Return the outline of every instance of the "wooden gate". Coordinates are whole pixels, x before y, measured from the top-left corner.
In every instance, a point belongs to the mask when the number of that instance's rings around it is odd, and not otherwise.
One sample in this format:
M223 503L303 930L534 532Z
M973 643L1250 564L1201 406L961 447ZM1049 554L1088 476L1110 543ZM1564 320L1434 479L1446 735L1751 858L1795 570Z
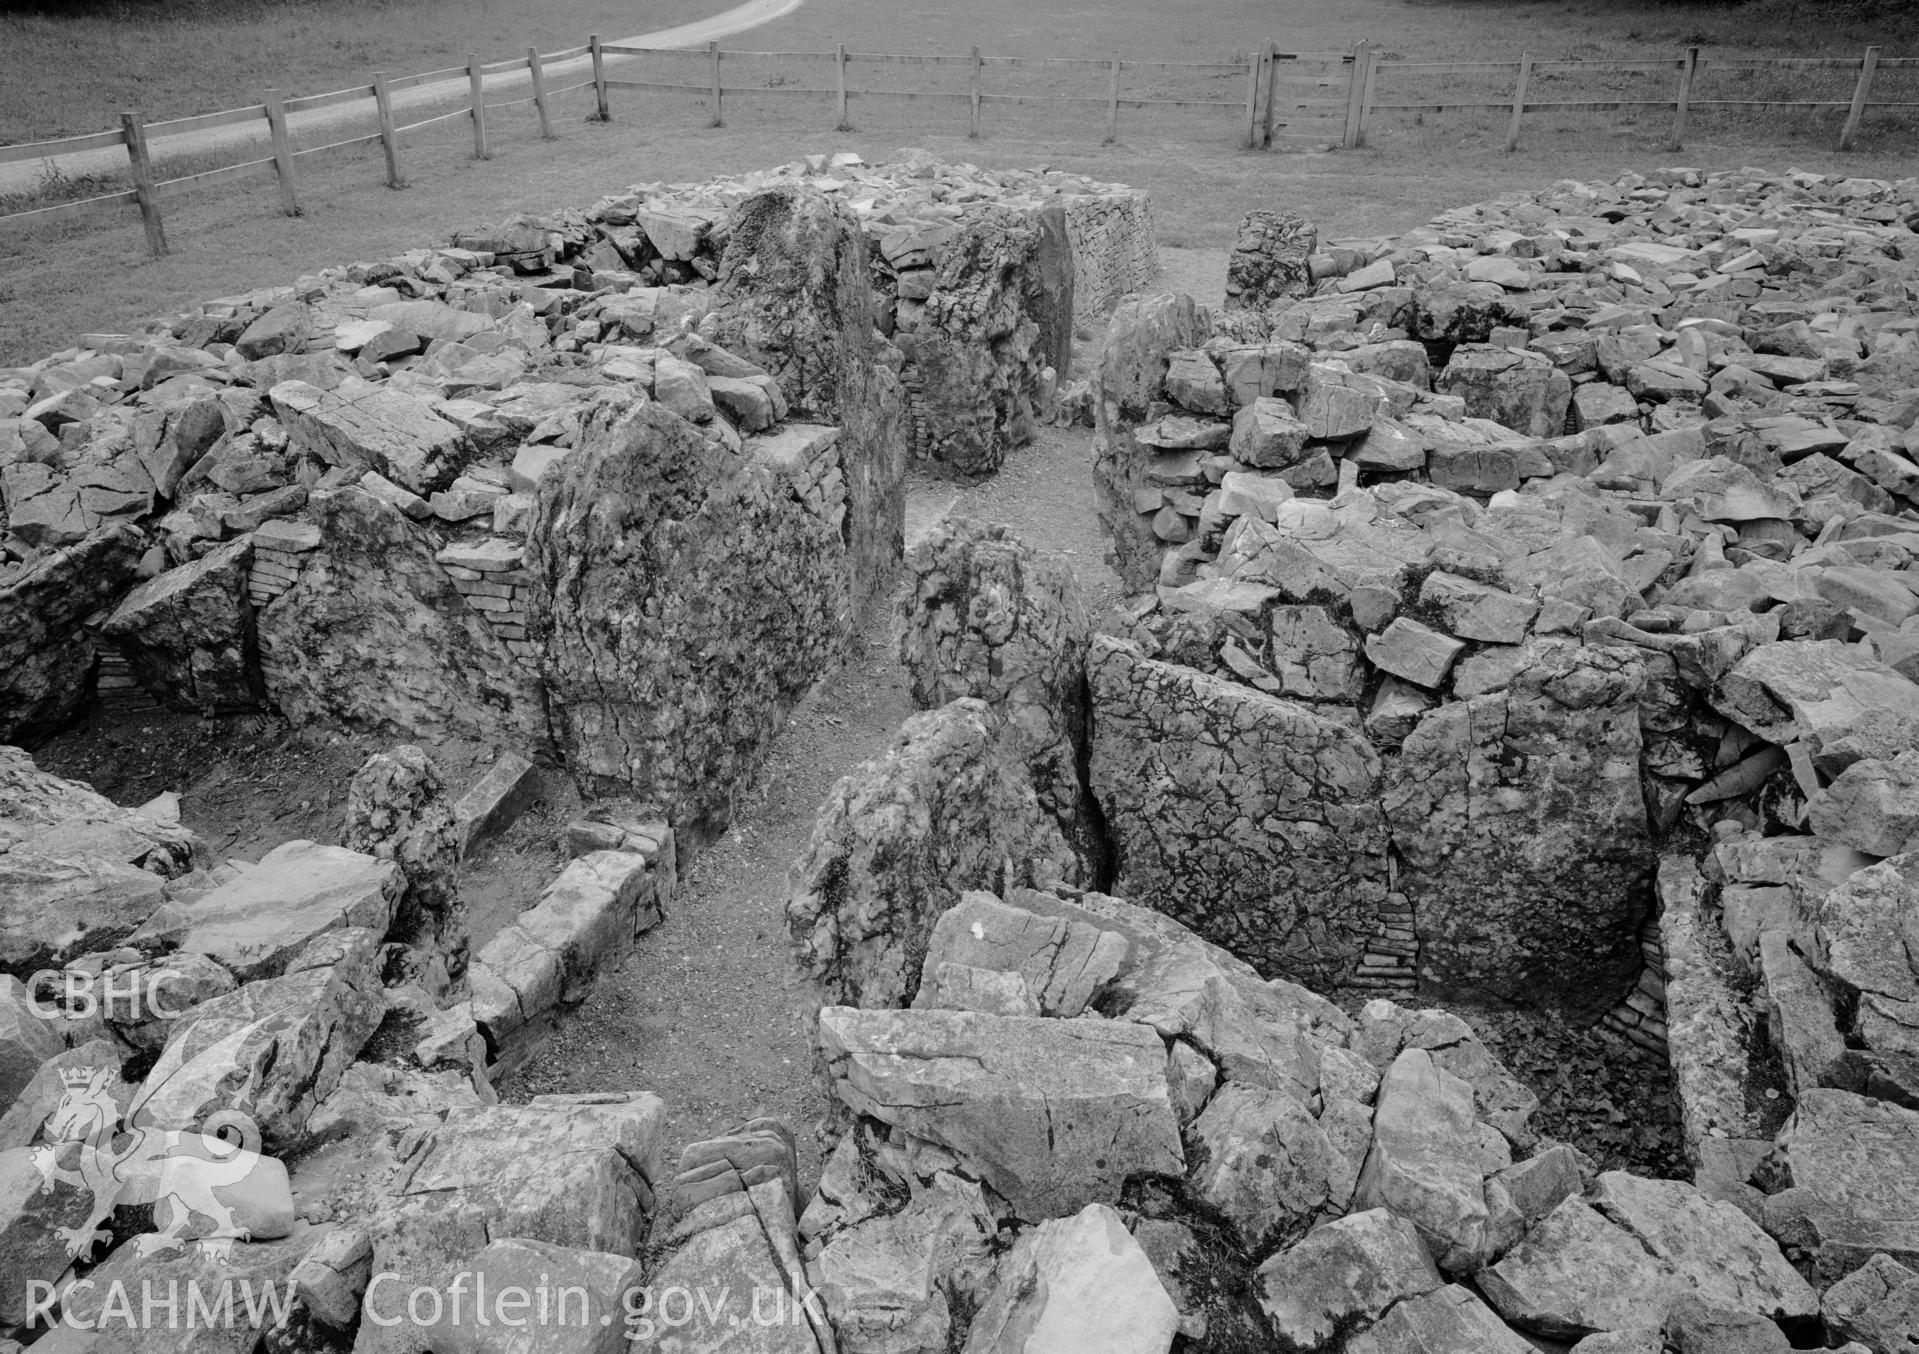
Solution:
M1367 75L1372 65L1369 44L1361 42L1351 53L1282 53L1270 41L1260 50L1250 68L1247 101L1247 145L1252 148L1313 149L1355 146L1359 138L1358 128Z

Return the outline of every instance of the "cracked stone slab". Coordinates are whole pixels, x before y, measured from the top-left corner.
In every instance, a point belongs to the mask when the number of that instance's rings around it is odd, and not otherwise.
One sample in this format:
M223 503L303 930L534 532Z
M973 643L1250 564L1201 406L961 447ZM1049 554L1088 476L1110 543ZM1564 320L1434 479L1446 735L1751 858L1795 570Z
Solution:
M1065 1216L1092 1202L1117 1200L1124 1181L1138 1175L1177 1176L1185 1171L1178 1120L1168 1086L1166 1049L1156 1032L1141 1024L1091 1019L1066 1021L943 1011L871 1011L828 1006L819 1013L819 1036L834 1090L851 1109L938 1144L957 1154L967 1171L993 1186L1028 1220Z

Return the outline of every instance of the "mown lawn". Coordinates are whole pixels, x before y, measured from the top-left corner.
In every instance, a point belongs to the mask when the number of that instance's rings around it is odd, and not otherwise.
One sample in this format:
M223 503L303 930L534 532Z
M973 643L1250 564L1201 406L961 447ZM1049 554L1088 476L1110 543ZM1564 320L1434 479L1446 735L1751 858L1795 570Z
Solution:
M466 130L458 120L408 139L406 191L385 189L377 155L335 154L302 161L305 217L279 216L274 185L262 178L168 204L172 257L149 261L132 212L80 226L0 229L0 363L31 360L85 332L108 331L195 300L283 282L328 264L375 258L444 239L461 225L586 201L636 182L697 179L770 165L808 153L851 148L874 160L913 144L950 159L1007 167L1045 163L1149 189L1164 244L1226 247L1246 209L1285 206L1315 217L1332 236L1402 231L1447 207L1568 177L1597 178L1674 161L1711 169L1749 165L1895 177L1919 175L1919 139L1908 120L1874 113L1855 153L1834 151L1839 114L1747 115L1696 113L1682 154L1666 150L1671 112L1531 115L1518 154L1505 154L1503 113L1379 117L1366 150L1306 155L1244 151L1240 112L1124 111L1117 145L1099 145L1105 109L989 105L981 141L967 140L964 103L854 98L849 132L836 132L830 97L728 94L725 127L714 129L703 97L613 91L613 123L586 122L591 94L568 96L555 116L560 139L542 144L526 109L495 116L493 160L473 162ZM1214 0L1186 6L1123 0L1097 6L980 0L964 8L918 0L809 0L799 12L729 41L728 49L829 51L840 41L860 51L932 52L980 47L990 54L1093 55L1119 48L1130 59L1204 61L1271 39L1290 49L1340 49L1366 37L1391 54L1480 59L1571 56L1666 57L1689 41L1726 54L1857 52L1872 25L1834 20L1761 42L1770 10L1608 5L1572 0L1530 4ZM761 61L761 86L830 83L830 65ZM555 46L571 39L546 14L588 0L521 1ZM905 88L931 87L929 67L896 66L862 76ZM1244 81L1215 80L1203 97L1242 98ZM634 27L698 16L652 12ZM164 64L151 62L145 78L162 80ZM1886 55L1914 52L1886 38Z

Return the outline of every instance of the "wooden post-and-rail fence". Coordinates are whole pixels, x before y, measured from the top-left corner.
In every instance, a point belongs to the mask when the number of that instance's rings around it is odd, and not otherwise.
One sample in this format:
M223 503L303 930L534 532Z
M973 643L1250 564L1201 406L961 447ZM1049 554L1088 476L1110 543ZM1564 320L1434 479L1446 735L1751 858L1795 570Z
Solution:
M1370 42L1360 42L1349 52L1285 53L1271 42L1222 62L1133 61L1120 56L1072 59L983 56L977 46L965 55L852 53L841 43L831 52L722 52L717 42L689 50L613 45L593 35L584 46L485 64L471 56L465 65L392 79L376 71L369 85L294 98L268 89L259 105L149 123L136 112L123 113L117 129L38 143L0 146L0 165L117 147L126 152L131 188L0 217L0 224L60 221L129 206L139 209L152 254L167 253L162 204L191 190L270 173L276 177L283 212L299 215L298 163L307 156L379 143L388 187L404 188L403 135L451 119L469 121L475 159L492 158L489 113L531 103L543 138L553 139L552 100L592 88L595 119L611 120L611 90L693 93L707 101L711 127L723 126L726 95L815 95L833 99L835 129L848 131L855 99L951 100L966 104L969 137L981 138L987 105L1082 105L1103 113L1102 140L1117 141L1121 110L1227 111L1243 119L1243 143L1252 148L1305 144L1363 148L1375 114L1485 111L1505 114L1507 150L1517 148L1527 114L1672 109L1670 149L1679 150L1694 111L1846 110L1837 146L1851 150L1868 109L1919 111L1919 102L1873 101L1873 81L1882 70L1919 70L1919 58L1882 59L1877 46L1851 58L1712 59L1712 72L1854 71L1853 92L1847 100L1700 99L1696 88L1708 63L1693 46L1674 60L1538 62L1527 52L1516 62L1383 61ZM195 132L264 122L267 155L166 180L157 178L150 143ZM1670 98L1542 101L1533 97L1538 81L1566 74L1617 73L1675 77ZM289 120L295 114L353 102L371 102L377 129L325 144L295 150ZM1393 81L1510 76L1513 93L1499 98L1380 102L1381 76ZM830 79L819 84L726 85L724 57L830 64ZM1129 73L1150 79L1246 79L1245 99L1123 97L1123 79ZM1102 94L988 92L988 71L1032 70L1054 77L1072 69L1105 82ZM466 97L458 107L402 125L394 118L395 93L465 76ZM853 67L875 72L950 67L964 89L855 87ZM609 73L608 58L699 61L701 77L647 78ZM530 93L488 103L486 80L523 71ZM548 67L577 62L591 76L553 89L547 84Z

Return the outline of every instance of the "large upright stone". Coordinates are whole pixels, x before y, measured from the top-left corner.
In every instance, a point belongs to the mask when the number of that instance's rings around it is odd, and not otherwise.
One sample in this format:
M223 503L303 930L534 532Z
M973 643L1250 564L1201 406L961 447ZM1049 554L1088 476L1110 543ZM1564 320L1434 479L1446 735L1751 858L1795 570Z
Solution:
M1597 1017L1617 1001L1637 976L1641 960L1636 931L1649 908L1653 853L1639 777L1639 697L1646 678L1642 663L1624 651L1542 640L1529 648L1506 690L1443 705L1423 718L1386 769L1383 800L1401 858L1400 882L1414 909L1420 943L1419 976L1421 996L1508 1001Z
M1002 750L997 717L979 700L962 699L906 720L889 752L838 781L819 811L810 841L791 871L786 915L798 962L835 999L865 1006L903 1005L917 985L935 922L969 888L999 888L1009 860L1019 884L1071 883L1079 868L1052 818L1042 810L1027 774Z
M312 496L309 506L322 530L321 546L309 554L299 580L260 614L257 629L268 696L296 723L332 719L359 728L407 737L448 736L537 747L546 745L545 711L538 686L435 559L435 543L392 506L356 487Z
M415 948L417 970L430 989L440 993L463 976L467 960L467 931L458 893L457 874L464 834L454 815L440 771L422 749L409 744L369 756L349 783L342 845L348 849L398 863L406 881L389 930L389 939Z
M841 655L852 624L851 574L838 527L796 502L781 467L736 457L657 404L608 400L591 408L580 447L540 483L526 565L532 574L528 629L545 651L544 669L556 728L571 772L590 792L637 798L698 843L724 828L734 792L755 773L766 747L813 680Z
M764 368L776 379L795 416L839 425L848 501L846 547L852 566L851 601L861 610L886 592L903 547L904 479L912 439L894 351L876 337L865 235L842 200L808 190L786 188L757 194L735 208L713 298L714 341Z
M1178 1122L1168 1091L1165 1046L1151 1029L1130 1022L1003 1017L953 1011L868 1011L834 1006L820 1011L819 1037L834 1091L850 1109L946 1147L973 1173L1000 1192L1020 1217L1033 1221L1069 1215L1092 1202L1117 1202L1123 1182L1136 1175L1175 1176L1184 1170Z
M1468 1083L1435 1066L1430 1054L1420 1048L1400 1052L1381 1081L1374 1115L1372 1144L1354 1191L1355 1209L1386 1208L1412 1222L1443 1269L1456 1274L1469 1274L1485 1261L1488 1243L1488 1214L1476 1144L1473 1089Z
M1095 860L1099 840L1091 822L1091 803L1078 771L1086 737L1084 662L1090 625L1067 567L1032 550L1003 528L962 519L944 522L909 551L905 561L912 580L897 605L900 653L916 703L924 709L966 696L983 700L999 713L1010 749L1027 765L1041 801L1082 856Z
M1158 907L1270 974L1335 986L1353 977L1386 899L1387 831L1379 805L1380 760L1350 725L1323 717L1305 705L1269 696L1230 681L1143 656L1131 643L1096 636L1088 658L1094 732L1090 777L1117 853L1118 891Z
M248 586L252 550L250 538L239 539L147 581L123 599L100 629L102 634L115 641L144 688L173 708L206 713L224 713L254 708L260 702L261 686Z
M97 529L78 542L47 555L8 577L0 574L0 742L33 744L53 735L69 722L86 698L94 657L92 641L82 632L80 621L116 596L131 581L143 548L141 535L130 526L116 525Z
M941 252L920 322L911 335L912 357L905 370L921 450L937 470L963 476L989 475L999 468L1011 448L1031 439L1041 370L1046 365L1041 322L1047 315L1038 262L1044 236L1036 223L1015 210L991 209L970 214Z

